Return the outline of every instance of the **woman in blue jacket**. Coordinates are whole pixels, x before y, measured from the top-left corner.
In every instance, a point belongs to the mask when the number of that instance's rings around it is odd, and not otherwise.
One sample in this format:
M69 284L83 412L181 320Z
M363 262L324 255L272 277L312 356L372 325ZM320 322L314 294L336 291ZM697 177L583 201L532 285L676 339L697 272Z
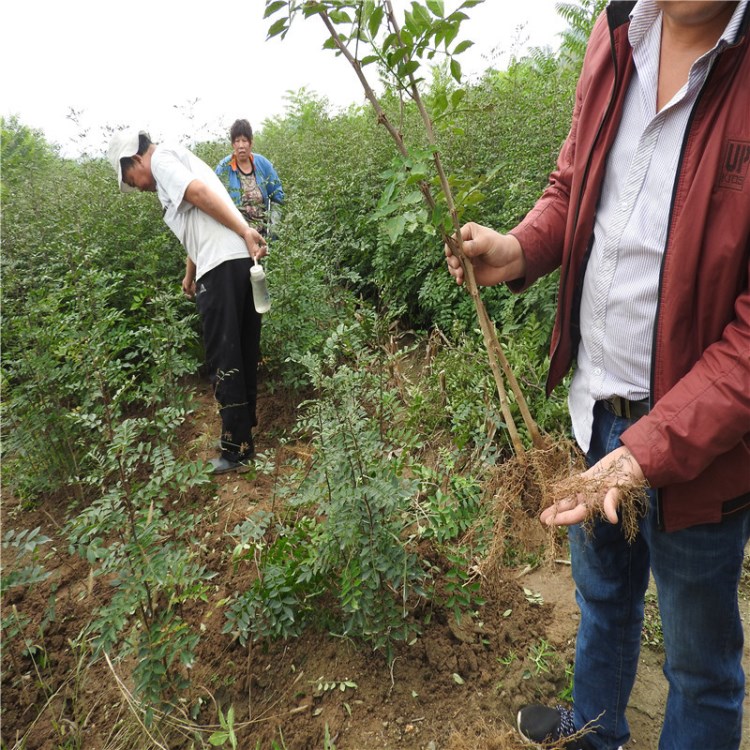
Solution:
M278 219L280 212L278 208L284 202L284 195L281 183L271 162L261 155L252 153L253 132L250 123L245 119L237 119L230 128L230 137L234 153L227 155L214 170L224 184L235 204L249 225L264 235L270 234L269 230Z

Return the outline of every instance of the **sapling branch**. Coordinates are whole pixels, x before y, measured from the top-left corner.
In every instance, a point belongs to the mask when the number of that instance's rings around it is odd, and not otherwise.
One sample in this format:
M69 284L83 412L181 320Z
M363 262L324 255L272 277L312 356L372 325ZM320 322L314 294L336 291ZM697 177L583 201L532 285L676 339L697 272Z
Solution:
M525 450L512 415L503 376L507 378L534 446L539 448L544 446L544 441L530 412L523 394L498 341L495 327L486 311L474 275L472 266L464 254L457 211L450 186L438 151L432 121L419 93L413 73L408 73L408 83L404 86L416 104L427 133L435 167L451 218L454 234L450 236L441 225L440 232L443 240L462 264L467 290L474 303L499 396L501 409L515 453L520 456L524 455ZM403 157L408 157L408 152L401 133L391 122L363 71L359 59L350 52L327 11L323 6L317 10L336 47L353 68L363 88L366 97L375 111L378 122L385 127ZM385 0L385 5L387 20L403 48L403 42L390 0ZM429 208L434 211L436 204L429 185L425 180L420 180L419 188Z
M498 341L494 324L487 313L474 277L473 267L465 258L459 220L451 188L443 166L435 135L432 121L421 96L413 73L408 73L410 94L418 109L432 150L434 164L449 211L454 229L454 236L450 237L440 228L444 240L462 263L468 290L474 302L487 349L491 367L497 385L502 407L507 405L507 397L502 379L498 369L498 362L511 387L526 427L535 447L540 448L544 447L544 441L529 410L525 397ZM401 44L403 44L398 23L393 8L391 0L385 0L389 21ZM517 429L508 410L502 409L508 423L509 431ZM522 448L515 450L518 455L524 453ZM513 440L515 448L517 440Z
M139 552L145 564L149 564L148 555L139 537L135 506L133 502L131 482L123 460L122 451L118 449L115 456L117 471L122 492L121 498L126 511L132 541ZM97 368L96 373L102 397L104 419L108 441L111 445L115 438L114 416L112 412L112 405L106 385L105 379L101 370ZM148 581L143 580L147 600L145 609L141 601L138 605L144 625L149 626L149 616L154 614L154 599ZM124 549L129 545L123 529L117 529L116 533ZM132 561L128 555L127 562L135 576L136 572Z

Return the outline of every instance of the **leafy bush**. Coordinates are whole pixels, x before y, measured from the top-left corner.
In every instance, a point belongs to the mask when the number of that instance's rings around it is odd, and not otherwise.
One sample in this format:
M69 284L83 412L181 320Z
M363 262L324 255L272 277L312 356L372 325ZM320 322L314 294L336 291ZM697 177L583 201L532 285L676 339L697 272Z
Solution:
M3 172L3 304L5 321L3 341L4 431L4 474L19 495L28 499L73 484L80 500L91 448L98 448L96 425L139 409L152 412L161 405L182 403L180 378L195 367L195 314L181 297L176 281L182 254L167 237L152 196L120 197L109 166L97 161L72 162L60 159L16 121L3 121L3 162L8 158L11 167ZM29 171L28 163L41 151L39 170Z
M117 305L125 279L124 273L96 269L96 254L80 253L83 261L93 263L59 275L56 286L28 292L26 314L14 316L9 338L18 340L18 346L7 352L3 362L6 387L6 425L12 426L5 446L8 476L19 495L31 499L40 492L75 483L80 500L81 478L87 474L91 450L100 448L98 427L138 408L153 411L162 404L184 402L178 379L196 366L188 345L194 336L189 318L173 295L157 292L148 298L133 298L127 311Z
M290 525L283 525L272 542L261 548L257 583L247 592L239 594L229 611L228 630L236 631L242 639L295 634L322 609L315 601L326 597L337 601L341 633L366 639L377 648L387 648L392 639L406 640L419 629L409 613L417 598L423 595L427 574L417 555L407 547L405 532L412 520L412 502L417 490L417 481L409 475L409 450L418 440L399 417L398 396L389 386L379 353L363 348L376 322L363 310L361 320L341 325L330 335L320 355L309 354L302 358L319 397L307 403L300 427L311 442L315 457L298 471L282 493L289 506L305 516ZM248 558L256 560L255 550Z
M142 418L126 419L114 426L101 426L108 434L106 451L94 453L96 468L89 473L88 480L98 490L98 497L69 522L65 530L70 552L82 556L91 566L94 575L107 577L114 591L110 600L95 611L91 627L95 649L114 654L121 659L133 653L137 658L133 674L137 693L150 709L173 703L187 684L182 669L191 666L199 636L181 616L184 603L206 599L207 581L213 576L199 563L191 537L200 515L179 509L190 489L208 483L207 465L202 462L185 463L177 460L169 448L158 443L174 431L184 419L184 411L168 406L155 414L153 421Z
M181 618L182 603L204 596L208 574L186 542L197 518L187 513L165 512L165 505L208 481L204 464L177 461L171 450L190 405L182 378L196 367L195 313L182 296L177 282L184 257L163 227L153 196L120 197L110 167L99 161L72 162L61 159L16 121L3 122L3 156L11 167L3 174L3 262L5 327L3 341L4 428L4 476L17 497L31 503L43 494L59 493L63 502L72 487L71 517L64 529L72 551L85 556L96 575L108 575L115 593L93 616L97 647L121 656L134 652L138 657L134 678L140 697L153 706L172 699L184 685L183 674L174 664L189 665L198 638ZM40 173L29 169L29 161L41 152Z
M312 261L309 246L297 220L298 204L293 196L285 205L283 221L276 240L271 243L269 257L265 264L272 303L271 310L264 316L262 344L265 364L273 375L272 382L278 380L288 386L300 388L309 383L300 359L308 352L321 350L331 329L343 318L354 313L355 301L351 293L338 284L330 263Z

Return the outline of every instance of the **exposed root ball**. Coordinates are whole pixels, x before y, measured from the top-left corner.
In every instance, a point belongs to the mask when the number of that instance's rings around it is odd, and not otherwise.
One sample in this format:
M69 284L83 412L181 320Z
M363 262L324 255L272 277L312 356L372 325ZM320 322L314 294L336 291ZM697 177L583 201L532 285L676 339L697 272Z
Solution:
M543 550L545 557L551 560L559 556L562 537L557 527L544 527L538 519L541 511L577 494L584 494L594 511L585 525L590 530L593 519L603 516L603 502L606 490L614 484L613 476L602 474L594 480L583 479L581 475L586 469L584 458L575 444L567 439L560 438L548 441L548 448L531 450L520 456L515 456L496 468L486 484L485 493L491 504L494 521L494 535L488 554L482 566L483 575L491 577L492 572L502 566L509 542L525 547L524 552L536 554ZM630 542L636 537L639 521L646 508L645 482L636 486L620 484L622 499L618 511L626 537ZM617 466L612 471L616 475Z
M606 472L594 477L585 478L578 474L566 478L553 487L551 493L546 499L545 507L557 504L564 500L579 495L584 495L593 512L584 523L584 528L591 534L594 521L599 518L606 520L603 504L606 493L612 486L617 486L620 492L620 501L617 512L622 524L623 532L628 542L632 542L637 535L639 519L644 515L647 509L647 494L648 484L644 481L636 484L623 482L618 479L620 461Z
M515 456L495 468L485 487L485 492L492 509L494 520L494 533L488 554L482 566L484 575L491 577L492 572L502 567L509 544L522 547L519 551L529 554L543 553L551 558L556 557L558 544L556 530L543 527L539 520L540 510L550 504L548 500L558 483L585 470L585 464L579 450L572 442L561 439L554 442L550 440L547 448L530 450L521 456Z

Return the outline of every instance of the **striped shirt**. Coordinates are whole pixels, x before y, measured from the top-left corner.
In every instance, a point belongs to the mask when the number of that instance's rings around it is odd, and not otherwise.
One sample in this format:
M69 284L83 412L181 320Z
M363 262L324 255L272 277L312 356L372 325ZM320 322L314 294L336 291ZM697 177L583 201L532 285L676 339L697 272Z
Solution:
M653 0L639 0L631 15L629 38L633 51L635 71L626 96L618 132L610 152L594 228L594 240L583 283L580 314L581 339L577 356L577 366L569 393L569 406L576 440L585 452L589 449L595 401L616 396L638 401L649 397L653 332L657 309L659 277L680 150L691 111L718 52L736 39L747 0L741 0L716 45L693 63L686 83L658 113L656 109L662 22L661 12Z

